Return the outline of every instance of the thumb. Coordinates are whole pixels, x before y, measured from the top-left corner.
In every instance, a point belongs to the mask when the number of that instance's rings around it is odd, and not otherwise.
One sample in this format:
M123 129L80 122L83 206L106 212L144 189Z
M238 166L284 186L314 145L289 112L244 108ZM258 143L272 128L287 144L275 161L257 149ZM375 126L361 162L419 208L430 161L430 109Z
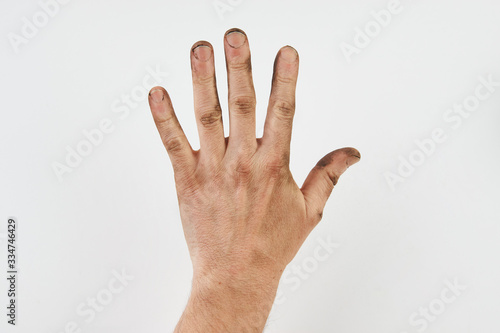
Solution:
M346 171L348 167L356 163L360 160L360 152L354 148L342 148L329 153L321 159L311 171L307 177L301 189L306 203L308 220L316 224L321 220L323 214L323 210L330 195L340 176Z

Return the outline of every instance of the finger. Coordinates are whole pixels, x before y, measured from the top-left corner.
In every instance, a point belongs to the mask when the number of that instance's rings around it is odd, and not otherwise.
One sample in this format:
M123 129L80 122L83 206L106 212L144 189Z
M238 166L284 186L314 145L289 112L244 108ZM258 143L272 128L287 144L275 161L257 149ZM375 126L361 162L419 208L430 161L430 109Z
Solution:
M194 154L192 149L177 119L169 96L165 89L161 87L153 87L150 92L148 100L154 120L162 141L169 155L174 171L176 175L181 175L193 170L195 165Z
M191 62L194 97L194 106L200 140L200 158L217 160L221 160L225 151L225 144L222 119L222 114L217 91L214 62L213 51L211 44L205 41L201 41L194 44L191 50Z
M346 170L350 166L356 163L360 160L360 152L353 148L343 148L334 151L323 157L311 171L305 181L301 189L305 199L306 203L308 218L315 226L321 219L323 214L323 210L330 195L339 178Z
M228 97L230 125L229 146L236 145L239 149L243 146L248 147L256 147L255 126L255 112L256 100L252 76L250 51L247 37L243 31L238 29L230 29L225 33L224 43L228 81Z
M284 46L278 53L275 59L271 91L262 141L263 144L268 146L282 154L287 158L290 152L290 144L293 119L295 111L295 92L297 80L299 63L298 54L295 49L290 46Z

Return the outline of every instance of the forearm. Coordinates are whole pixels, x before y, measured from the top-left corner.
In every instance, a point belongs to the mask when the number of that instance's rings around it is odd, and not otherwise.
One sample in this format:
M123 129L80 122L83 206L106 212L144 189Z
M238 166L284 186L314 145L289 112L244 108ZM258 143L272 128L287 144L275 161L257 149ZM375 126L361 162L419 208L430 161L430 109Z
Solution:
M279 276L272 277L262 277L249 283L241 281L222 280L205 283L194 281L191 295L185 310L178 323L174 333L196 333L201 332L206 333L215 332L219 333L232 332L262 332L273 304L279 281Z

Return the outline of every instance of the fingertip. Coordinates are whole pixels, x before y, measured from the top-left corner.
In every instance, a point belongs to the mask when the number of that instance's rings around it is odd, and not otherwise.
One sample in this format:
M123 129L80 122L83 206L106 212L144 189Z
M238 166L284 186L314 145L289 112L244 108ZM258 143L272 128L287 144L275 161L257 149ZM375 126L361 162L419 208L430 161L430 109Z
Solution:
M330 165L341 173L343 173L347 168L360 161L361 156L360 152L356 149L351 147L345 147L331 152L326 155L317 163L316 167L320 169L324 168Z
M233 32L238 32L245 35L247 34L242 30L238 28L234 27L229 29L225 32L224 36L225 35L226 36Z
M280 49L278 53L281 58L286 61L292 63L296 61L298 61L299 57L298 53L296 49L289 45L286 45Z
M356 149L351 147L346 147L348 148L344 148L344 152L347 156L346 160L346 164L348 167L353 165L359 162L361 158L361 156L360 152Z
M162 121L167 118L169 113L173 112L172 104L168 93L165 88L160 86L156 86L151 89L148 95L148 99L150 107L151 112L155 122Z
M213 48L212 44L209 42L205 40L199 40L192 45L191 50L193 50L197 48L199 46L206 46L210 48Z
M211 59L213 54L213 46L207 41L202 40L193 44L191 48L191 55L196 59L200 61L205 62Z
M154 86L149 92L149 100L155 103L162 103L165 98L167 94L166 90L163 87L159 86Z
M234 49L238 49L242 46L247 42L247 37L246 33L242 30L237 28L234 28L227 30L224 36L224 38L226 42L230 47Z
M161 86L155 86L150 89L150 93L154 90L161 89L159 90L164 90L166 89Z

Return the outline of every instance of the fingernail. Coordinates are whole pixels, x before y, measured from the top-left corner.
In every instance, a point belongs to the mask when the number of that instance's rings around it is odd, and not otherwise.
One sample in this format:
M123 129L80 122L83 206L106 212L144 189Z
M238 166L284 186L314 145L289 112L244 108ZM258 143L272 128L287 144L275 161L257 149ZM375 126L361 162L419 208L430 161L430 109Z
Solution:
M284 60L288 62L292 62L296 60L298 56L298 52L292 47L288 45L281 49L280 55Z
M347 158L346 163L348 167L353 165L359 162L361 157L360 155L359 155L352 155ZM359 152L357 153L359 154Z
M196 59L200 61L207 61L211 58L212 54L212 49L210 46L201 44L193 48L193 53Z
M246 40L246 36L242 31L238 30L233 30L226 33L226 39L229 45L233 48L238 48L242 46L245 42Z
M152 99L155 103L159 103L163 101L164 97L164 93L162 89L157 89L153 90L149 93Z

